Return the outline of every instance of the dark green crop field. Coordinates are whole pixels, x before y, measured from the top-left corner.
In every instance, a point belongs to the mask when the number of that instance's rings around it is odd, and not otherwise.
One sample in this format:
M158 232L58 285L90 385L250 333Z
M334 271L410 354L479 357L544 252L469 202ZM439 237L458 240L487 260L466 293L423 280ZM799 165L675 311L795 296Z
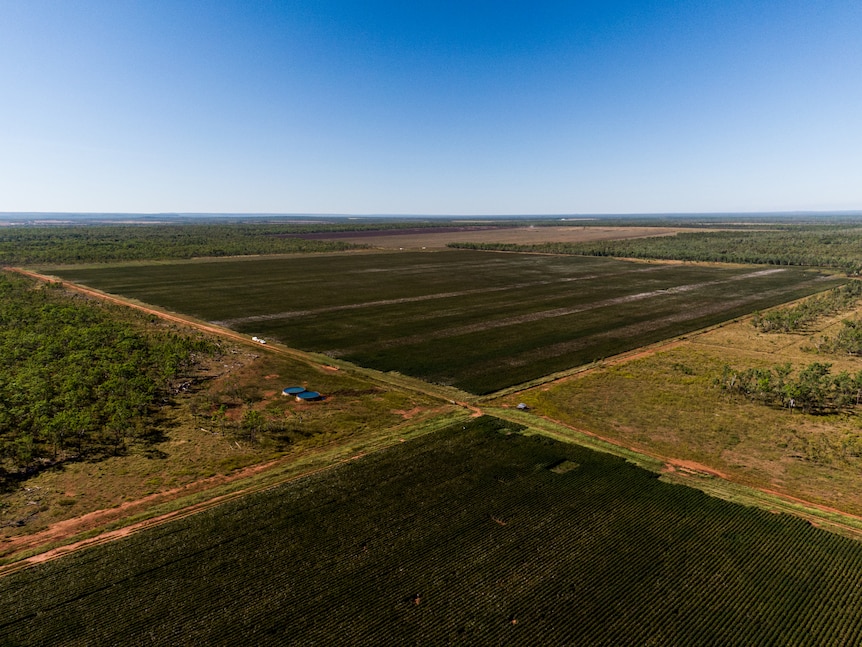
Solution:
M443 644L580 645L850 645L862 642L862 590L858 585L862 545L818 529L798 519L720 501L691 488L663 483L653 474L613 457L537 436L527 437L487 416L406 443L266 492L252 495L209 511L0 578L0 644L19 645L334 645L439 645Z
M639 263L613 259L452 250L436 252L360 254L219 260L163 264L53 270L54 274L113 293L227 325L241 332L279 340L300 349L321 352L380 370L398 372L477 393L487 393L710 325L832 287L845 280L810 269Z

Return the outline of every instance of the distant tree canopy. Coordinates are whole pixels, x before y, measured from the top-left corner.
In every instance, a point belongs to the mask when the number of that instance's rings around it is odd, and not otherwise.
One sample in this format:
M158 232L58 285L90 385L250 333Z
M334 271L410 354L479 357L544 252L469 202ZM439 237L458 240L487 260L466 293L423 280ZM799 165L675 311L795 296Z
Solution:
M807 266L833 268L854 276L862 273L862 226L832 225L834 224L772 227L761 230L750 230L683 232L672 236L662 236L634 239L601 241L578 243L542 243L527 245L480 243L454 243L449 246L458 248L566 254L673 260Z
M205 338L181 335L174 332L145 330L144 322L128 312L124 318L100 305L51 287L39 286L29 280L0 273L0 486L8 477L67 459L101 457L122 451L128 438L146 439L152 431L148 423L156 406L170 394L174 381L184 378L201 357L217 353L217 347Z
M97 225L75 226L9 227L0 230L0 264L15 265L50 263L114 262L118 261L183 259L197 257L219 257L241 255L339 251L360 247L345 242L335 241L308 240L290 236L301 234L304 228L262 224L172 224L168 225Z
M363 232L464 227L466 222L447 218L423 219L368 218L359 221L343 217L334 218L330 221L270 221L266 222L195 220L190 217L185 219L169 218L170 222L155 224L105 224L82 221L79 225L39 225L11 226L0 228L0 265L19 265L53 263L91 263L145 260L160 260L266 254L280 254L341 251L360 248L365 246L337 240L318 240L315 235L359 233ZM524 226L524 220L502 218L466 223L467 227L502 228ZM533 226L561 225L559 220L529 220Z

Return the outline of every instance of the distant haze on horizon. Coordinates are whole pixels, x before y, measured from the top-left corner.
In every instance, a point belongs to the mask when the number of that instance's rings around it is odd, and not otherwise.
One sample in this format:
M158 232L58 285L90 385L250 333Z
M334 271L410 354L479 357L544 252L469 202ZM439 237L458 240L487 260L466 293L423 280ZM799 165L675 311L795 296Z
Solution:
M859 212L862 199L862 3L853 1L600 2L262 1L161 2L8 0L0 5L0 212L155 214L436 215L445 216L699 214L770 212Z

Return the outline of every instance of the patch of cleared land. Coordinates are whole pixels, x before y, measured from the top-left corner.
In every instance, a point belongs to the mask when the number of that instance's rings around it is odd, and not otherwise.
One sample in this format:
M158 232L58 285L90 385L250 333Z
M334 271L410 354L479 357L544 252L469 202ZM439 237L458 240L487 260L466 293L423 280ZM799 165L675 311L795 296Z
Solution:
M301 236L308 239L335 240L390 250L441 249L454 242L528 244L551 242L574 243L674 235L682 231L697 231L690 228L653 227L551 226L528 227L499 227L487 228L477 227L449 228L442 232L433 228L412 230L408 233L402 233L397 230L308 234Z
M290 346L324 354L383 371L393 371L475 393L487 393L685 333L837 285L846 279L799 267L711 266L696 264L631 262L605 258L446 250L437 252L373 253L248 259L57 269L52 273L99 289L231 327L248 335L278 340Z

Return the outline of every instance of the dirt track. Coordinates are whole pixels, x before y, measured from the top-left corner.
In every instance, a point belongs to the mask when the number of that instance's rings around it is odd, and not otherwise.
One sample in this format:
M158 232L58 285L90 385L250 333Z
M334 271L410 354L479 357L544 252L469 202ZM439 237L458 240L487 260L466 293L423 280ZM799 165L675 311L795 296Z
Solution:
M96 511L83 516L55 523L45 531L32 535L19 537L4 547L19 552L59 543L92 528L97 528L113 521L121 519L146 504L164 503L198 491L202 491L245 479L289 462L293 457L272 461L247 468L228 476L205 479L180 488L159 493L123 505L118 508ZM366 454L361 453L325 466L269 481L263 484L255 484L187 506L183 508L150 518L113 530L103 532L94 537L59 546L0 567L0 577L37 564L57 559L75 551L121 539L139 531L189 516L254 492L266 490L291 481L328 470L340 464L360 458Z
M165 320L179 323L196 328L202 331L245 343L249 341L248 337L222 327L205 323L160 310L120 297L60 279L20 268L4 268L10 271L42 281L62 284L64 288L102 300L132 308L151 315L157 316ZM294 355L304 357L305 355L297 351Z

